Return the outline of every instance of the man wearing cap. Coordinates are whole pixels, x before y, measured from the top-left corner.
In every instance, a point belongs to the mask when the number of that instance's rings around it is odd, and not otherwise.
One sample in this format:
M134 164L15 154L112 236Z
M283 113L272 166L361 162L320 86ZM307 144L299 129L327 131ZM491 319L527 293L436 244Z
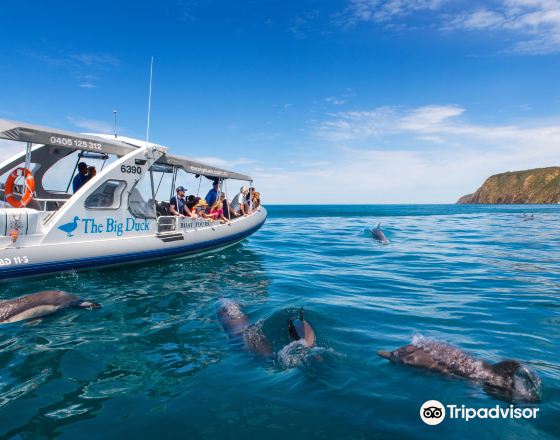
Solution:
M185 189L182 185L176 188L177 197L171 197L170 204L170 211L172 215L184 217L185 216L196 218L196 215L191 212L187 205L187 202L185 198Z
M78 165L78 173L73 179L73 193L76 193L88 180L88 165L84 162L80 162Z
M207 194L205 198L206 201L209 206L212 206L218 199L219 183L218 179L213 182L212 188Z
M245 204L245 200L249 190L246 186L242 186L239 193L233 198L231 205L232 211L235 217L241 216L242 215L246 215L250 214L250 210Z

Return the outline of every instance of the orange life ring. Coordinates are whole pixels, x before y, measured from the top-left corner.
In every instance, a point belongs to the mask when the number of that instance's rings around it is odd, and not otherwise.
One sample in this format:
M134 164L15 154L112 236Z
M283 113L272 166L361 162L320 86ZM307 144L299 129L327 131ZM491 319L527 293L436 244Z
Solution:
M35 180L30 170L20 167L13 170L10 174L5 185L5 200L12 206L16 208L22 208L28 205L31 201L35 192ZM14 186L16 179L20 176L25 176L25 192L20 200L15 197L13 193Z

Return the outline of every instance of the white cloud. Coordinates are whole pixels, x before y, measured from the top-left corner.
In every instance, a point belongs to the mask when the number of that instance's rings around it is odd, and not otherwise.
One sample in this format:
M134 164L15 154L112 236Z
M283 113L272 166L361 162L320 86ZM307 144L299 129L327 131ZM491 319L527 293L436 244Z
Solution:
M290 167L272 169L256 168L251 173L266 202L275 203L453 203L461 196L477 189L488 176L501 172L560 165L560 123L531 121L515 125L482 125L471 122L465 109L456 105L431 105L416 108L384 107L362 112L341 112L330 115L327 121L318 125L316 135L329 142L305 149L314 152L315 159L320 159L320 163L313 163L307 158L293 162Z
M361 111L341 112L332 114L332 118L321 123L316 129L315 135L319 138L334 141L339 141L357 139L365 139L389 132L394 129L395 120L395 110L390 107L380 107L370 111Z
M424 10L432 11L437 9L447 0L351 0L349 5L345 11L338 17L338 23L345 26L352 26L360 22L364 22L387 23L394 19Z
M346 103L346 100L344 99L339 98L335 97L328 97L324 99L327 102L336 105L342 105Z
M405 109L398 107L380 107L369 111L353 112L342 112L331 114L331 118L319 124L315 129L315 135L319 138L331 141L346 141L374 139L393 134L401 134L414 135L418 138L428 139L435 136L438 142L444 140L456 142L463 142L470 138L474 138L478 141L491 142L501 141L532 143L540 142L549 145L558 145L560 141L560 125L548 124L520 126L512 125L479 125L467 122L462 117L466 109L456 105L430 105L411 109Z
M399 124L400 128L407 130L425 132L440 131L442 124L446 124L449 119L459 116L464 112L464 109L454 105L449 105L445 106L439 105L432 105L414 109L407 114L403 116Z
M103 134L112 134L114 127L110 122L79 117L69 116L66 118L75 126L82 129L92 132Z
M19 52L49 66L65 70L73 77L78 80L79 87L86 88L94 88L99 78L98 73L102 73L118 68L121 62L117 57L111 54L102 52L97 53L93 52L86 52L72 53L59 51L48 54L25 50Z
M432 133L440 131L447 126L448 120L461 115L465 110L455 105L431 105L409 110L402 110L397 107L381 107L368 111L360 111L342 112L331 114L332 118L321 123L316 129L316 136L323 139L336 141L345 140L364 139L404 131L415 131L421 133Z
M94 66L101 67L99 66L115 67L120 64L120 60L114 56L110 54L106 53L74 53L69 56L69 58L76 61L81 64L85 66Z
M207 156L205 157L199 157L193 158L193 160L233 171L237 167L241 166L250 165L255 162L251 159L243 157L233 160L229 160L217 157Z
M448 29L452 29L456 27L461 27L470 30L496 28L505 25L505 17L499 13L485 9L481 9L470 13L464 12L457 16L452 21L447 27Z
M444 0L351 0L345 10L336 16L335 22L344 27L351 27L361 22L368 22L395 29L412 27L403 19L414 14L430 14L430 26L435 23L444 31L458 30L476 32L486 31L507 40L508 52L536 55L560 52L560 0L497 0L493 2L466 2L462 10L456 11L460 4Z
M33 51L22 51L22 53L38 60L41 62L55 66L61 66L69 68L75 68L79 66L84 67L115 67L120 64L120 60L116 57L108 53L81 52L77 53L60 52L57 54L46 54Z
M288 30L295 38L305 40L308 36L308 34L313 32L314 25L320 15L318 10L311 10L303 13L295 17L292 24L288 29Z
M511 48L512 51L528 54L546 54L560 51L560 0L502 0L493 10L488 7L482 8L472 11L465 11L455 16L445 28L450 29L463 29L475 31L485 30L507 32L517 40Z
M264 200L269 203L336 204L401 203L454 203L461 196L475 191L488 176L501 172L555 165L551 155L545 151L533 152L519 148L509 150L481 150L465 148L447 149L425 152L406 150L383 150L374 147L368 150L340 148L336 158L315 168L305 169L257 170L253 173L257 188L262 192Z

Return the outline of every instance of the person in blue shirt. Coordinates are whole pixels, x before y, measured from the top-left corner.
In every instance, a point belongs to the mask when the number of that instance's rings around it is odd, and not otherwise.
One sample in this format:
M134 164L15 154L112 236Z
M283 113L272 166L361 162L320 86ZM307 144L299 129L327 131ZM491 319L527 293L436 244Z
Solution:
M84 162L80 162L78 165L78 174L74 177L73 182L73 193L76 193L88 180L88 165Z
M205 198L205 199L207 203L210 208L218 199L219 183L218 179L213 182L213 186L212 188L207 194Z
M187 205L187 201L185 198L185 188L182 186L178 186L176 189L177 196L170 199L170 211L172 215L183 217L187 216L189 217L196 218L196 214L195 214L189 209Z

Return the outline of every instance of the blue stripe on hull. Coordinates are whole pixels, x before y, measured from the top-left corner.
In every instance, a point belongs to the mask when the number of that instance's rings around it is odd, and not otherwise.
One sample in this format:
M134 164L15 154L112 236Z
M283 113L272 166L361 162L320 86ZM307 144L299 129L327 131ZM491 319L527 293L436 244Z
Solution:
M263 222L248 230L231 236L213 240L166 249L159 249L130 253L70 260L49 263L31 264L0 269L0 280L48 273L115 265L132 262L138 262L144 260L152 260L185 255L219 247L239 241L247 237L257 231L265 223Z

